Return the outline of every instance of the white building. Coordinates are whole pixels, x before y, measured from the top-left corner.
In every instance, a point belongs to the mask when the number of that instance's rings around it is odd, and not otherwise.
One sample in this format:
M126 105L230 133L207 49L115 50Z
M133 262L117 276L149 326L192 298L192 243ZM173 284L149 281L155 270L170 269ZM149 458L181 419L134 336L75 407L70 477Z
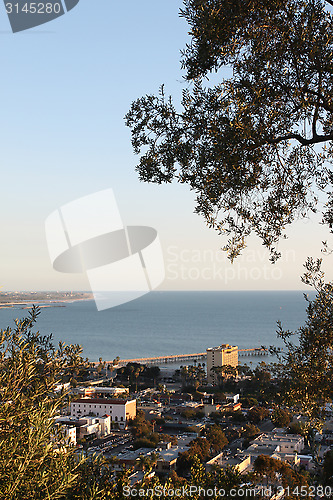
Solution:
M77 434L76 427L71 425L65 425L63 428L65 434L66 440L67 440L69 444L73 444L75 447L77 440Z
M110 434L111 430L111 417L106 415L101 417L96 417L88 416L79 418L71 417L63 417L57 418L56 423L62 426L65 433L65 436L69 439L71 443L76 444L77 439L81 439L84 437L94 434L96 437L101 438L106 436Z
M129 420L135 418L136 414L136 400L96 398L83 398L71 402L70 408L71 416L78 418L79 417L88 415L100 417L107 415L111 417L112 424L122 429L125 429Z
M80 419L80 423L84 421L86 422L79 426L80 440L84 437L94 434L96 437L100 438L108 435L111 431L111 420L110 416L104 415L106 416L96 418L92 417L87 417Z

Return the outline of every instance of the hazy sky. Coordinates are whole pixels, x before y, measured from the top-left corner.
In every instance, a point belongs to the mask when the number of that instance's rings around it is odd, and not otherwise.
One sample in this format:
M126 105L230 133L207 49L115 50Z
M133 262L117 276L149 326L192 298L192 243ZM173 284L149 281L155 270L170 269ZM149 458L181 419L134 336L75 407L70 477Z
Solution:
M248 248L233 266L219 249L226 242L211 230L206 228L203 219L193 213L194 196L185 186L161 186L139 183L135 169L137 159L132 152L129 129L125 127L123 118L134 99L148 93L156 93L161 84L165 83L165 91L179 98L184 85L179 62L180 52L188 39L186 22L178 16L181 1L171 0L164 2L153 0L118 2L110 0L82 0L71 12L43 26L22 33L12 34L3 4L0 5L0 31L2 80L1 85L1 145L0 149L2 208L0 257L1 269L0 285L3 290L86 290L90 287L85 275L58 273L52 269L46 245L44 225L46 217L63 204L105 188L113 188L125 224L151 225L158 230L165 257L166 279L160 289L291 289L304 288L299 279L306 256L320 256L321 241L329 238L328 230L319 226L316 220L299 222L288 230L289 239L281 243L282 260L274 266L269 263L268 254L255 237L250 239ZM326 257L324 267L332 280L332 257Z

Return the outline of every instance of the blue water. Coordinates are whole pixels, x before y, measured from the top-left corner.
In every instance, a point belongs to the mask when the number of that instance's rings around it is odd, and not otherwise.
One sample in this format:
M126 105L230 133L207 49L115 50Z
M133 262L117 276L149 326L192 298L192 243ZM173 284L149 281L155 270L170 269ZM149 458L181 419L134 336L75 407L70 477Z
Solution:
M285 329L293 330L304 324L306 304L301 291L228 291L218 292L197 291L193 292L153 292L127 304L101 312L97 311L93 301L85 301L67 304L63 307L44 308L38 320L38 329L44 334L53 333L54 343L62 342L82 344L84 356L95 362L100 356L105 360L111 360L118 356L122 358L136 358L148 356L202 352L207 348L225 343L237 345L241 348L259 347L263 345L283 345L276 337L276 321L281 320ZM20 308L0 309L0 323L1 329L13 324L13 318L23 318L27 311Z

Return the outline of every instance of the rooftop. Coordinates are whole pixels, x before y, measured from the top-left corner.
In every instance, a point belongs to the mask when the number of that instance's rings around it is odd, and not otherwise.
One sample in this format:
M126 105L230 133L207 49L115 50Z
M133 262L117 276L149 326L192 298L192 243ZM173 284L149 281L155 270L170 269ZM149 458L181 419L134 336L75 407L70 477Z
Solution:
M158 451L157 451L160 456L159 460L162 460L168 462L172 461L177 458L179 453L182 453L188 450L190 448L187 446L175 446L168 449L158 449Z
M137 400L134 399L130 400L126 399L118 399L98 398L83 398L72 401L72 403L96 404L123 405Z
M288 434L277 434L273 432L269 432L259 435L253 442L253 443L257 443L259 444L268 442L277 443L297 443L303 439L302 436L298 435Z
M207 348L207 351L212 351L212 350L216 351L220 351L228 349L238 349L238 346L233 346L229 344L222 344L222 345L215 347Z
M133 461L137 460L140 456L149 456L154 450L151 448L138 448L140 449L127 451L124 453L119 453L117 456L118 459L123 460L129 460Z

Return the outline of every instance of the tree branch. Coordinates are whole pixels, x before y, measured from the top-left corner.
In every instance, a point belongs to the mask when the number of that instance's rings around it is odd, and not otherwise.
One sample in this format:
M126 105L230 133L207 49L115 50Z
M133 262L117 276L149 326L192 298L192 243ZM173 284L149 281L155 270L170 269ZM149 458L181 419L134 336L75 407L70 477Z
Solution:
M317 123L319 112L319 103L317 103L315 109L313 117L312 126L312 130L313 138L314 138L318 137L317 130Z
M269 144L277 144L283 141L294 139L298 141L301 145L305 146L319 143L331 140L333 140L333 133L325 135L319 135L315 134L312 138L308 139L305 138L299 134L294 133L290 133L283 136L281 136L274 138L266 138L266 142Z
M312 131L313 137L317 137L318 136L317 131L317 122L319 114L320 101L321 91L320 93L321 87L321 79L322 81L321 71L319 71L318 92L317 90L318 94L317 101L315 107L312 124Z

